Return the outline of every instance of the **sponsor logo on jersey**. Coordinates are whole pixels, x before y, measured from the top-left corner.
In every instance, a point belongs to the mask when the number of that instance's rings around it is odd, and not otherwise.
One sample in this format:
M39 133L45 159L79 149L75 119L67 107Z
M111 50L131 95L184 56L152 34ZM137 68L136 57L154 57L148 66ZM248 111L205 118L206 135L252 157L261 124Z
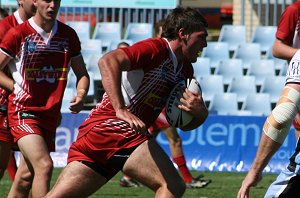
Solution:
M153 94L155 93L151 93L147 95L145 100L144 103L144 104L148 104L147 105L154 109L154 111L162 109L161 108L162 101L161 97L158 97L160 96Z
M36 116L30 113L26 112L20 112L20 118L23 119L35 119L36 117Z
M31 41L27 41L25 45L28 52L29 51L31 53L35 52L35 51L37 48L37 44L35 42Z
M50 65L45 65L47 66L43 66L39 69L26 69L26 74L27 80L34 80L38 83L45 81L49 83L54 83L58 80L67 80L67 73L68 69L66 68L61 68L55 69L54 66Z

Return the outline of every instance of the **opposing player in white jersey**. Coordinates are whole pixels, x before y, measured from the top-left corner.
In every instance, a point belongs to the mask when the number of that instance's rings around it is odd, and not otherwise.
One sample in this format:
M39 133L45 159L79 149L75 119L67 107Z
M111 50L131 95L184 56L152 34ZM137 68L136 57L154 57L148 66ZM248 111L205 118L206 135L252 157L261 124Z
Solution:
M8 116L9 126L14 139L23 155L27 165L33 176L32 185L32 197L42 197L49 191L53 165L50 152L55 150L55 130L60 118L60 111L63 95L67 80L68 72L71 66L77 78L77 94L70 103L70 109L72 113L78 113L83 107L83 102L89 86L89 77L83 60L80 51L80 43L76 32L68 26L56 20L56 16L60 5L60 0L32 0L36 9L36 14L27 21L9 31L0 44L0 68L3 70L10 60L14 60L15 64L10 64L9 68L12 74L13 80L9 78L0 78L0 85L7 90L13 91L9 96L8 105ZM8 197L17 197L23 195L14 195L11 190Z
M203 16L195 9L178 7L171 11L166 20L164 28L163 38L152 38L137 43L129 47L117 49L103 56L98 63L101 72L103 85L106 91L101 102L92 110L87 120L80 126L77 140L71 145L68 155L68 164L61 173L55 185L46 197L88 197L107 182L121 170L127 175L135 179L155 192L157 197L182 197L186 187L184 182L173 165L168 156L149 133L148 128L156 119L165 105L166 100L172 88L179 82L184 79L193 77L193 68L191 62L195 62L200 51L207 46L207 23ZM195 118L182 130L192 130L204 122L208 114L206 107L200 94L185 89L181 100L183 104L179 108L192 114ZM127 79L126 83L121 86L121 76ZM122 76L122 71L129 71L126 76Z
M14 183L17 188L15 189L30 189L31 183L23 179L28 173L29 171L27 167L23 170L22 169L19 171L20 177L16 177L15 181L15 176L17 168L14 156L11 150L13 143L13 137L10 132L8 126L7 115L8 95L10 93L0 87L0 179L1 179L6 168L6 166L11 179ZM0 23L0 44L4 37L10 29L22 23L35 14L35 8L33 4L32 0L25 0L27 1L20 0L18 3L18 9L10 15L3 19ZM5 74L11 77L7 67L5 70ZM21 155L21 163L25 163L23 158Z
M273 46L273 55L275 56L289 61L286 83L280 98L271 114L265 123L261 140L255 159L249 172L243 182L238 194L238 198L248 197L249 192L251 187L257 184L261 178L261 173L273 155L281 145L285 139L294 118L294 125L296 130L300 130L299 118L300 100L300 49L299 51L300 45L300 1L296 1L296 2L287 7L281 17L276 34L276 39ZM300 181L300 163L299 159L300 144L298 139L295 152L290 159L290 163L287 168L280 173L275 182L272 183L265 195L266 198L281 197L299 197L300 193L299 183Z

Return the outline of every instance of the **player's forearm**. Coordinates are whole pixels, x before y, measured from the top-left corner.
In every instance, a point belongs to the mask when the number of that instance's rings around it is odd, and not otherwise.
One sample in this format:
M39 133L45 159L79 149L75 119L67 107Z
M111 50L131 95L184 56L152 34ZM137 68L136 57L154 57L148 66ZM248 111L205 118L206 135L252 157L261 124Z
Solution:
M14 88L13 80L6 75L3 71L0 71L0 87L4 89L9 92L12 92Z
M78 81L76 89L77 91L77 96L83 98L83 100L86 96L89 88L90 80L88 76L82 76Z
M111 103L115 110L116 111L125 107L125 103L123 97L122 98L121 85L121 68L117 61L113 59L108 59L105 57L100 59L98 63L102 78L102 83L103 87L109 98Z
M263 131L263 133L260 142L255 159L252 165L251 170L252 171L256 172L254 173L259 173L263 171L263 170L267 165L274 154L279 148L281 145L265 135Z

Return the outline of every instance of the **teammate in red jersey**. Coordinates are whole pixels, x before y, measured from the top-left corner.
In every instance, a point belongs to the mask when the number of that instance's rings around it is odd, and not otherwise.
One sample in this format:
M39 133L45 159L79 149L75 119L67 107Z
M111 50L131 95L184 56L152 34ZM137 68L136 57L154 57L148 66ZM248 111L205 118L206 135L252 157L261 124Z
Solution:
M207 44L207 23L203 16L195 9L178 7L171 11L166 20L163 30L163 38L153 38L142 41L126 48L120 48L108 53L101 58L98 63L102 78L103 85L106 92L103 97L80 127L77 139L70 147L68 155L68 165L64 168L52 190L45 197L88 197L107 182L121 170L127 175L135 179L155 192L157 197L182 197L186 187L184 182L173 165L168 156L158 144L155 139L148 131L148 127L152 125L164 107L167 98L172 88L182 80L193 77L193 68L191 63L196 61L199 53ZM186 89L183 94L179 108L192 114L195 118L182 130L191 130L201 125L207 117L208 112L200 94L192 92ZM129 71L123 76L122 71Z
M15 64L9 64L9 68L12 73L13 80L7 77L0 79L0 83L2 87L13 92L9 95L8 104L8 121L10 130L22 153L27 164L20 164L17 174L22 166L28 166L32 176L32 197L42 197L49 191L53 165L50 152L55 150L55 132L60 116L60 110L64 91L67 81L68 72L71 66L77 78L77 94L70 103L70 109L72 113L77 113L83 108L83 104L89 85L89 77L83 60L80 51L80 43L76 32L68 26L56 20L56 16L60 5L60 1L37 0L33 0L33 3L36 8L36 14L27 21L9 31L0 44L0 68L3 70L10 60L14 60ZM17 195L10 191L9 196L12 197L24 196L23 194Z
M3 175L6 168L7 168L10 177L12 181L14 180L17 168L13 152L11 152L11 148L13 143L13 138L9 131L8 127L7 116L7 108L8 98L9 92L8 92L0 87L0 180ZM31 0L25 1L18 1L18 6L19 6L18 10L13 13L9 16L4 19L0 22L0 43L9 30L14 27L22 23L32 16L33 16L35 12L35 8ZM19 188L30 188L30 183L26 183L25 181L22 180L14 182L17 183ZM22 174L28 174L28 169L22 170ZM10 72L6 68L5 74L10 76Z

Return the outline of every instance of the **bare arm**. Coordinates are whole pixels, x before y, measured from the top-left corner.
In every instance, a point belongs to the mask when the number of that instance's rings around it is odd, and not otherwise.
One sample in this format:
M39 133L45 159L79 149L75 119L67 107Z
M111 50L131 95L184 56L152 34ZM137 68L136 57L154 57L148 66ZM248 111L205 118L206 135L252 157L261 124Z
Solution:
M13 80L10 78L2 71L7 64L8 64L10 60L11 62L11 58L3 53L1 51L0 54L0 87L4 89L9 92L12 92L14 88L13 85Z
M77 80L77 84L76 88L77 94L72 100L70 106L71 113L76 113L80 112L83 108L84 102L85 97L86 97L89 87L90 79L83 60L82 56L78 56L71 59L71 66L76 76Z
M272 49L273 56L278 58L287 60L289 62L292 58L298 49L288 45L289 44L283 43L285 42L276 38Z
M262 172L269 162L271 158L281 145L273 140L263 133L260 142L256 156L250 170L242 183L242 185L238 193L238 198L248 198L249 194L250 188L254 186L261 180L262 176Z
M130 61L125 53L121 50L115 50L105 55L99 60L98 64L102 77L102 83L105 90L110 100L113 107L116 112L116 116L121 119L129 123L132 128L136 130L144 133L148 132L144 123L137 117L133 114L128 111L125 105L124 99L122 95L121 88L121 77L122 71L126 71L130 69Z

